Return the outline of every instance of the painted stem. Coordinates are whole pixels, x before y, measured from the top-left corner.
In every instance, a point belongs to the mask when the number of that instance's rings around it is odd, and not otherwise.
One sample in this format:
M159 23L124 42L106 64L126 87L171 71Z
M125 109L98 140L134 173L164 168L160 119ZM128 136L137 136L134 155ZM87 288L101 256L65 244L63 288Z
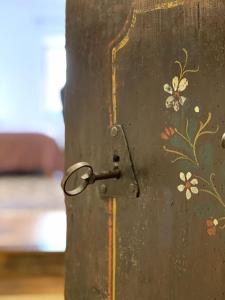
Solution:
M176 162L176 161L181 159L190 161L191 163L195 164L195 161L192 159L187 155L181 152L171 149L169 149L165 146L163 146L164 151L165 151L172 154L179 155L177 156L179 157L172 161L173 163Z
M183 78L185 74L190 73L195 73L199 72L199 65L197 69L186 69L188 61L188 53L186 49L184 48L182 49L185 55L185 61L183 66L182 63L180 61L176 60L175 63L179 65L180 71L179 82L180 84L180 82Z
M225 208L225 204L221 196L217 190L213 182L212 177L216 175L213 172L210 176L210 182L207 181L207 180L200 176L194 176L197 178L201 180L209 186L212 190L212 191L205 189L199 189L200 192L204 192L209 194L215 198L220 204L223 208Z
M199 189L199 191L207 193L214 197L217 201L218 199L218 201L223 208L225 208L225 204L220 196L221 195L215 194L212 192L208 190L204 189Z
M200 176L196 175L194 175L194 177L201 180L209 186L211 186L210 182L209 182L204 178Z
M188 143L192 150L194 159L191 159L192 163L193 161L196 166L199 166L199 163L197 155L197 143L200 137L201 136L207 134L215 134L218 130L219 128L217 127L216 131L203 131L210 122L212 116L210 112L208 115L208 117L205 123L200 122L200 126L199 129L196 134L193 143L189 135L189 121L187 118L186 127L186 136L182 133L176 128L175 131L186 143ZM183 155L184 157L184 154Z

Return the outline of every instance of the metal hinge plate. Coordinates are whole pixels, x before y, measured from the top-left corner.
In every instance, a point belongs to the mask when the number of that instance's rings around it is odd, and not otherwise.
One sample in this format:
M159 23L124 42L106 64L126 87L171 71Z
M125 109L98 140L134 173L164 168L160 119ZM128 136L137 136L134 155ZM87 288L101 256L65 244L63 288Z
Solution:
M125 133L121 125L114 125L110 130L110 134L112 157L114 166L118 166L121 172L121 177L118 179L104 180L98 183L98 187L101 197L113 198L116 197L139 197L139 192L140 194L138 182L135 174L134 167L131 155Z

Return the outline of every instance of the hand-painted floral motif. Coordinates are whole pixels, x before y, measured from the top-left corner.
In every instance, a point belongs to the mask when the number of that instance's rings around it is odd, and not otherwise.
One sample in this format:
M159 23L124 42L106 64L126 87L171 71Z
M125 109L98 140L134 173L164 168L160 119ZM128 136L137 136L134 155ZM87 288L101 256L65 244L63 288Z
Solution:
M186 49L183 49L183 50L185 54L185 61L184 65L179 61L174 62L179 65L180 71L180 72L179 76L175 76L172 80L172 87L169 83L164 84L164 91L171 95L167 97L165 104L167 109L168 108L173 108L175 112L178 112L180 108L180 105L183 106L187 99L186 97L181 94L188 86L188 81L186 77L184 77L185 74L193 72L198 72L199 69L193 69L189 70L185 68L187 67L188 55Z
M174 154L175 158L176 159L172 160L173 163L179 160L186 160L197 166L199 166L199 161L197 155L197 144L201 136L206 135L213 134L217 133L217 132L219 128L217 126L217 129L213 131L212 130L208 130L207 127L211 121L212 115L210 112L207 119L205 122L200 121L199 127L195 134L194 138L191 138L189 132L189 121L187 118L185 126L185 131L184 133L175 128L175 133L184 141L185 141L190 148L191 155L180 151L178 151L175 149L171 149L164 146L164 150L169 153Z
M186 195L186 199L189 200L191 199L193 193L194 194L198 194L199 191L197 186L196 188L197 183L198 185L198 180L195 178L191 178L192 176L191 172L188 172L186 175L182 172L180 172L180 178L183 183L179 185L178 186L177 188L179 192L181 192L185 191Z
M207 228L207 232L209 236L213 236L216 235L217 229L216 227L218 226L218 220L216 219L212 220L214 219L208 219L206 222Z
M169 108L173 107L174 111L178 111L181 105L183 106L186 100L186 97L182 96L181 93L182 92L185 90L188 85L188 80L185 78L183 78L179 83L179 80L177 76L175 76L172 81L172 83L173 89L169 84L165 84L164 87L164 91L170 94L166 100L166 107Z
M202 176L202 170L204 169L201 164L202 164L199 158L199 141L201 137L213 135L217 133L219 129L218 125L215 130L209 129L212 119L212 115L209 111L207 119L203 121L199 121L199 125L192 126L189 118L185 118L185 115L182 115L181 122L178 128L172 126L166 127L160 135L161 139L168 143L170 145L163 145L163 148L166 153L173 156L172 163L175 163L179 161L185 161L190 165L189 172L180 172L179 177L181 181L176 188L180 192L184 192L186 199L189 200L198 194L204 193L215 199L220 206L225 210L225 201L219 192L215 182L216 175L213 173L209 173L208 177ZM163 90L171 95L166 100L166 108L172 108L175 112L179 111L181 106L184 106L188 102L186 97L181 94L184 92L189 85L188 79L186 78L188 73L195 73L199 71L199 68L193 69L187 69L188 61L188 53L186 49L182 49L185 55L184 64L178 60L174 62L179 66L180 75L172 78L172 86L167 83L163 85ZM206 220L207 232L209 236L215 236L220 231L225 229L225 216L220 217L211 217ZM200 111L199 105L194 107L194 112L199 113ZM174 138L179 141L179 143L174 143ZM180 142L183 146L179 147Z
M161 136L161 139L167 140L171 138L175 133L175 128L171 127L165 127L164 131L162 132L160 136Z

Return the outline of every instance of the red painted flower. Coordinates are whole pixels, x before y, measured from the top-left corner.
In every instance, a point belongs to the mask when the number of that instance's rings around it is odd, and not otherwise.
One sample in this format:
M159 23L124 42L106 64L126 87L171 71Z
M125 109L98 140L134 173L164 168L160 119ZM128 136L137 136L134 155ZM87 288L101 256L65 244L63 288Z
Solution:
M167 140L172 137L175 133L175 129L171 127L165 127L164 131L160 134L161 139Z
M209 236L215 236L217 232L217 228L216 228L218 224L218 220L216 219L209 219L206 221L207 227L207 232Z

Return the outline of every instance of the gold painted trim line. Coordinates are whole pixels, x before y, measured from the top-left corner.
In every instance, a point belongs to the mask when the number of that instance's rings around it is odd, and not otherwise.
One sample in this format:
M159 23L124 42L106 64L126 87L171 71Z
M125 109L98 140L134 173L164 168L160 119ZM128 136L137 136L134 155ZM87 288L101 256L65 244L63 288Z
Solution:
M169 9L184 5L185 0L174 0L176 1L171 1L157 4L151 5L147 8L136 8L134 9L134 13L139 14L145 14L153 11Z
M126 34L122 39L112 50L112 104L113 120L113 124L116 124L117 122L117 80L116 82L117 69L116 65L117 53L118 52L123 48L126 46L129 41L129 38L130 32L135 25L136 21L136 15L137 14L133 13L131 21L131 23Z
M111 52L111 77L112 83L111 106L109 115L110 127L111 127L118 122L117 109L117 55L119 51L125 47L128 43L130 38L130 34L136 23L137 15L145 14L153 11L170 9L184 4L184 0L176 0L165 3L157 4L151 7L143 9L134 8L134 4L133 4L127 19L121 31L115 39L109 44L109 48ZM116 227L117 223L117 199L113 198L108 200L110 201L109 208L109 268L109 273L108 300L116 300L116 277L117 243Z
M184 0L178 0L174 1L171 1L166 3L156 4L154 6L144 9L139 9L135 8L132 10L132 14L130 24L128 27L127 31L125 34L117 44L113 47L111 46L117 39L117 38L113 41L111 42L109 47L112 47L111 53L112 71L112 105L113 123L116 124L117 122L117 68L116 63L117 57L117 53L128 44L130 38L130 34L132 30L135 26L137 18L137 15L144 14L155 11L160 10L172 9L178 6L182 6L184 4ZM121 31L123 32L128 22L128 20L127 20L124 27ZM129 13L128 19L130 19L130 15ZM120 37L121 33L117 36Z
M116 226L117 220L116 221L117 215L117 199L115 198L113 198L113 256L112 277L112 300L115 300L116 298L116 262L117 254L116 250L117 244L116 230Z

